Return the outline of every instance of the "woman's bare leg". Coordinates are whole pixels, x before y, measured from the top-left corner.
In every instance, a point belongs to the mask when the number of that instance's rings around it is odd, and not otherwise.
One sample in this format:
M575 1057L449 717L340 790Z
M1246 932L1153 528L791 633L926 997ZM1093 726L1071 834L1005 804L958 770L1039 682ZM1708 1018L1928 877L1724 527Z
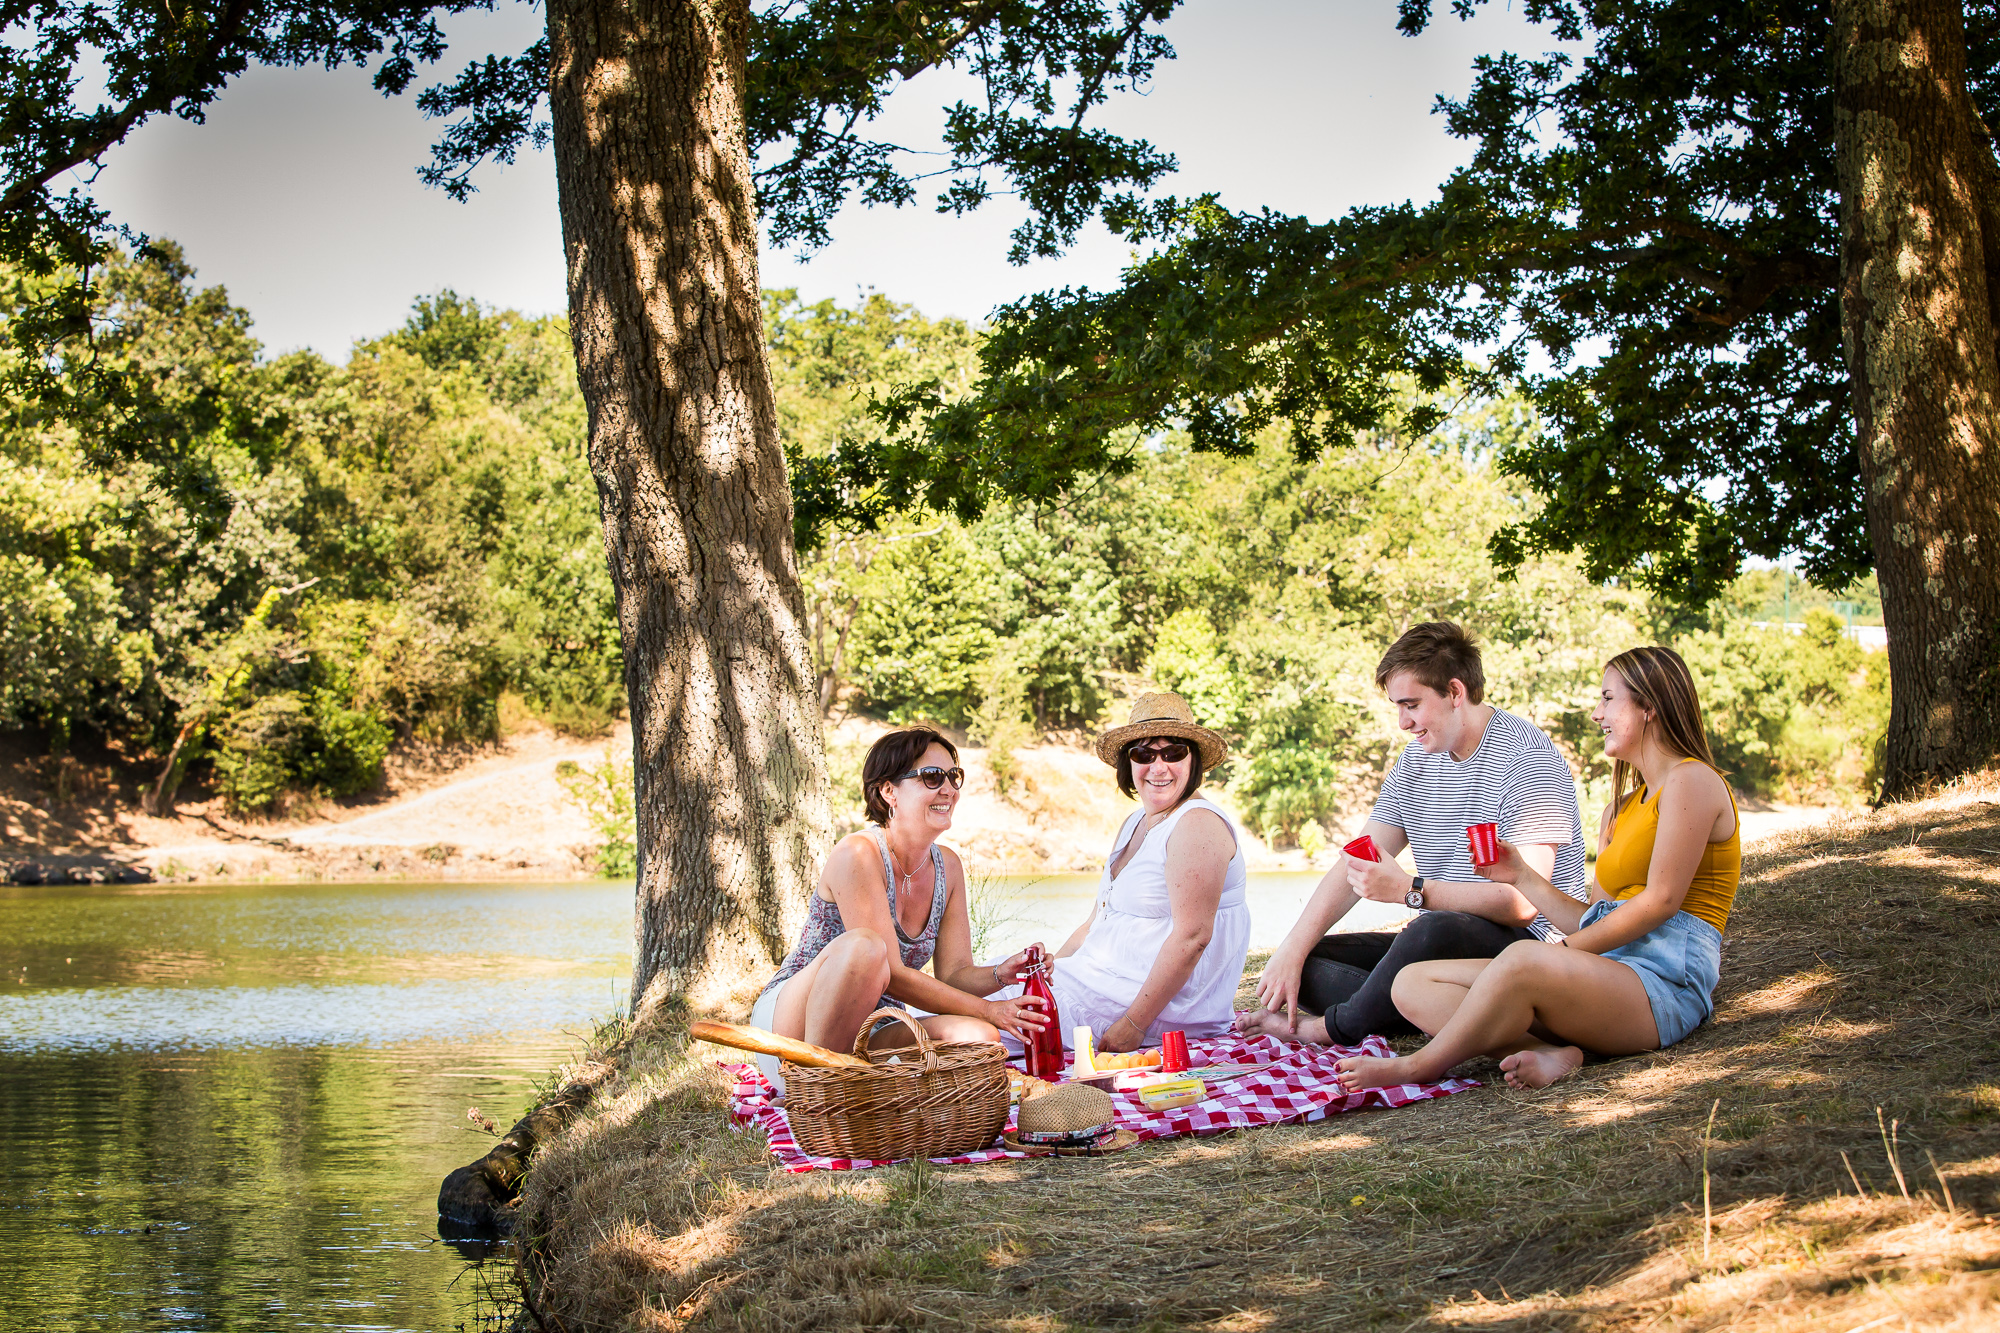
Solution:
M1391 993L1397 1008L1406 1019L1425 1033L1434 1035L1443 1029L1462 1004L1477 979L1492 963L1492 959L1427 960L1406 966L1395 977Z
M992 1024L980 1019L964 1015L940 1014L924 1018L919 1021L934 1040L950 1042L984 1042L998 1044L1000 1040L999 1030Z
M888 946L878 933L866 928L850 929L829 943L811 963L787 983L780 995L772 1021L775 1032L843 1053L851 1051L863 1020L876 1009L890 977Z
M1566 1048L1548 1046L1534 1035L1536 1025L1575 1044L1611 1054L1658 1049L1658 1034L1644 987L1633 970L1614 960L1537 941L1515 943L1482 970L1428 1044L1409 1056L1388 1060L1355 1057L1338 1063L1342 1086L1349 1090L1435 1081L1463 1060L1482 1054L1505 1055L1526 1086L1542 1086L1536 1079L1566 1064L1554 1078L1574 1067ZM1412 1003L1442 1008L1448 993L1437 988L1445 979L1421 975L1412 978ZM1400 1009L1404 998L1400 973L1396 997Z
M1492 960L1438 960L1408 967L1398 974L1393 995L1400 1011L1413 1024L1431 1035L1442 1030L1465 1000L1479 974L1489 966ZM1504 1076L1510 1085L1523 1088L1541 1088L1579 1068L1584 1055L1578 1047L1549 1041L1551 1034L1537 1021L1517 1044L1495 1047L1485 1054L1500 1058Z

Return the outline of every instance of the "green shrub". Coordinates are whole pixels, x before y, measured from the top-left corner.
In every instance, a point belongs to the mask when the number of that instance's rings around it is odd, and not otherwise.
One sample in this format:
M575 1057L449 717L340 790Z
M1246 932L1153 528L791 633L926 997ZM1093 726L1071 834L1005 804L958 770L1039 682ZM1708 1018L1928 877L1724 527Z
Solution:
M1845 634L1840 617L1818 608L1807 611L1802 634L1742 621L1726 621L1719 629L1691 634L1677 644L1695 677L1716 758L1738 786L1754 793L1798 800L1855 799L1879 782L1877 751L1889 716L1887 654L1867 652Z
M254 813L272 808L297 776L297 760L312 730L309 709L296 693L276 692L253 697L245 706L222 717L214 727L214 759L218 789L234 810Z
M991 625L990 594L993 572L956 524L943 530L886 546L868 570L869 598L850 635L853 672L869 704L896 722L932 720L956 726L966 721L974 701L976 675L994 650L998 637Z
M994 778L997 793L1004 798L1010 794L1017 774L1016 748L1033 743L1040 738L1028 715L1027 681L1019 666L1014 643L1003 640L981 669L977 682L981 702L972 717L968 733L973 741L986 747L986 763Z
M341 692L324 688L314 692L311 713L312 728L295 771L299 781L333 796L344 797L364 792L381 781L383 764L394 737L389 726L369 713L347 706Z
M568 797L581 807L598 840L597 851L599 872L607 878L627 878L636 874L637 864L635 799L633 767L629 761L617 759L607 746L604 763L584 766L568 760L559 762L554 775Z

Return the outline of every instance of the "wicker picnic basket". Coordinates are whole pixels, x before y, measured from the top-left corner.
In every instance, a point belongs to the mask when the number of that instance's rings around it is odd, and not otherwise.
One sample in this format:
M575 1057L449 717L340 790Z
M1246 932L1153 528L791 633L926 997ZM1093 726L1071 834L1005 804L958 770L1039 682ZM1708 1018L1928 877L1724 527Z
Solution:
M804 1151L815 1156L878 1160L948 1156L985 1149L993 1144L1004 1126L1010 1102L1005 1048L993 1043L937 1042L903 1010L884 1006L863 1022L853 1053L871 1062L868 1067L820 1068L783 1061L787 1109L794 1138ZM915 1044L870 1051L868 1041L879 1020L901 1021L915 1035Z

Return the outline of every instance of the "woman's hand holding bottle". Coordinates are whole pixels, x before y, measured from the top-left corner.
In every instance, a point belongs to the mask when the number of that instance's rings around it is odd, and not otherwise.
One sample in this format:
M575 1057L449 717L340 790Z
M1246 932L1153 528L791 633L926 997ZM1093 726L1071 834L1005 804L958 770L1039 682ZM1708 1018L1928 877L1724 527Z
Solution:
M1050 1024L1050 1017L1045 1011L1045 1002L1040 996L1022 995L999 1001L989 1001L985 1018L996 1027L1027 1043Z

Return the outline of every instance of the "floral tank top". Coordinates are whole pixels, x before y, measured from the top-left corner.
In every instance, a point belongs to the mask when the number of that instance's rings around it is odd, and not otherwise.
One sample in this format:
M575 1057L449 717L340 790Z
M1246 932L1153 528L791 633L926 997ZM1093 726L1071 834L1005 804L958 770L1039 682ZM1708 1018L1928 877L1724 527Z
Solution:
M934 843L929 851L935 875L932 905L924 929L914 937L905 934L898 910L897 878L881 828L872 826L868 830L875 841L884 866L889 909L904 966L914 969L922 968L932 957L948 897L946 875L940 850ZM835 902L822 898L816 890L810 895L808 915L798 942L760 994L769 993L809 965L846 928ZM907 1008L904 1004L884 994L877 1007Z

